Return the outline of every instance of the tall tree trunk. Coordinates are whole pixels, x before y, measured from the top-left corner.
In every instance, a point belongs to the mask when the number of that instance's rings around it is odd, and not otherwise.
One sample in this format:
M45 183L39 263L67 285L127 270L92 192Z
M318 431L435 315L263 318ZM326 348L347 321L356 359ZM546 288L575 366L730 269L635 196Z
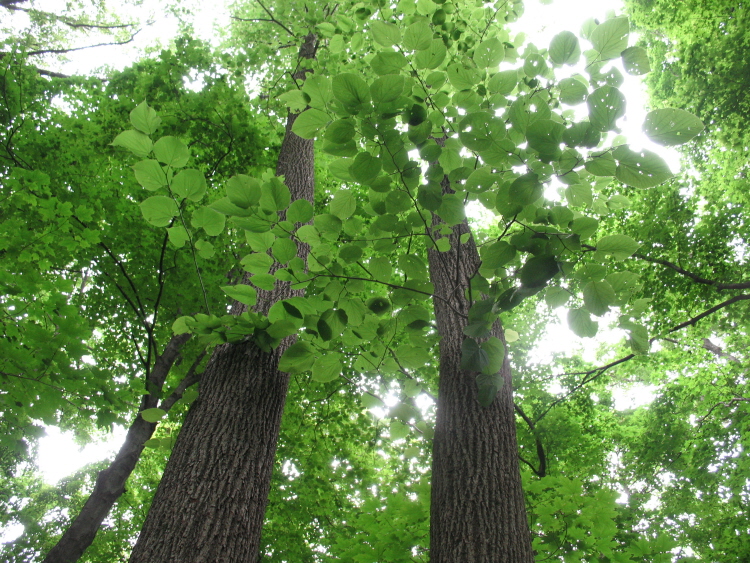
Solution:
M430 563L530 563L534 561L519 468L510 366L506 355L501 372L505 384L489 408L482 407L477 399L476 373L461 369L461 350L470 304L463 293L481 263L473 238L460 245L459 237L470 231L466 221L454 227L450 236L451 250L447 252L428 251L430 273L436 294L445 299L434 299L437 327L441 336L440 347L439 390L437 402L437 416L433 449L430 542ZM492 334L504 341L502 328L499 322L493 326ZM444 193L453 193L446 176L442 184Z
M125 440L112 463L98 474L93 490L80 512L73 520L69 527L44 559L42 563L72 563L78 560L94 539L102 522L109 512L112 506L125 490L125 484L140 458L145 443L153 434L156 424L146 421L138 414L127 432ZM140 411L159 406L167 411L181 396L185 389L198 380L192 378L195 369L191 369L185 380L171 396L158 406L158 393L162 388L167 376L190 334L173 336L163 352L157 359L149 377L149 388L153 390L151 394L144 396Z
M201 379L199 398L193 404L183 425L141 533L132 553L130 563L218 563L255 563L258 559L261 533L289 376L277 370L280 355L295 341L293 336L283 340L280 346L267 354L251 343L222 345L216 348ZM313 141L300 138L290 131L297 115L289 114L276 172L284 177L293 199L305 199L313 203L314 189L314 164ZM277 282L274 291L259 291L255 310L265 314L276 301L302 294L302 290L292 290L289 284ZM316 37L310 34L300 52L301 57L314 58ZM300 245L298 256L306 258L308 249ZM303 70L298 78L305 79Z

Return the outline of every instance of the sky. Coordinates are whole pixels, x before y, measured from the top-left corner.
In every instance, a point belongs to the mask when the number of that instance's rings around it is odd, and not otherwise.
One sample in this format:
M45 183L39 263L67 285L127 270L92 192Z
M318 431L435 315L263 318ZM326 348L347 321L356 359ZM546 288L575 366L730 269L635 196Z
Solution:
M113 68L121 69L128 65L148 47L160 42L165 45L178 30L177 19L166 14L157 2L144 2L141 7L131 9L130 15L122 17L124 21L154 21L140 32L133 43L126 46L106 47L79 51L60 67L52 69L70 74L95 72L105 60ZM547 46L554 35L565 29L577 34L584 20L592 17L603 21L609 12L622 13L620 0L556 0L550 3L528 0L524 16L512 27L515 32L523 31L530 42L541 48ZM51 426L39 444L39 466L45 481L51 485L85 465L114 455L124 439L125 429L120 428L82 449L76 444L72 435ZM628 75L620 68L625 79L622 89L628 102L627 118L620 121L624 133L634 148L647 148L662 155L674 172L680 167L677 152L654 146L641 132L640 128L647 110L645 106L646 95L640 78ZM550 325L538 345L538 350L545 350L547 357L553 352L583 353L585 359L595 361L598 347L603 341L613 343L623 339L623 331L601 331L602 336L595 339L579 339L568 329L565 317L566 310L561 307L559 322ZM217 2L194 2L198 7L195 19L195 31L200 38L209 39L215 35L215 26L225 27L229 21L228 12ZM615 395L615 406L619 409L631 408L649 402L653 397L653 389L634 388ZM38 0L35 4L36 8L60 14L65 8L66 0ZM21 532L16 528L8 528L0 532L0 541L9 541ZM79 45L87 44L86 39L81 37Z

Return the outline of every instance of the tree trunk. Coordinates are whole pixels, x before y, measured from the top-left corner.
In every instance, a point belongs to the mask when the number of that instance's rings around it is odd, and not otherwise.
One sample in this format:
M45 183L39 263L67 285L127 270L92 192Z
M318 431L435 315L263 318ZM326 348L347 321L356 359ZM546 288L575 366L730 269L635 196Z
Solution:
M98 474L94 489L81 510L69 527L44 559L42 563L72 563L78 560L93 541L102 522L109 512L112 506L125 490L125 484L136 465L143 450L145 442L150 439L156 427L156 423L149 423L138 414L127 432L126 438L112 463ZM172 366L179 355L180 349L191 335L185 334L173 337L157 360L149 377L150 388L160 392ZM177 401L188 386L189 381L186 376L185 384L160 406L167 411ZM140 411L156 407L158 403L158 395L153 392L143 398Z
M437 416L433 449L430 542L430 563L533 563L533 556L519 468L510 366L506 355L501 372L505 384L489 408L482 407L477 399L476 373L461 369L461 350L470 304L463 294L471 278L479 268L480 260L473 237L463 244L458 243L460 235L471 232L465 221L454 227L450 236L451 250L447 252L428 251L430 273L435 293L448 301L450 305L441 299L434 299L437 327L441 336L440 347L439 390L437 402ZM504 341L502 326L497 321L492 330L493 335ZM443 193L453 193L446 176L443 180Z
M131 556L130 563L230 563L257 563L262 528L289 377L277 369L280 356L295 340L293 336L283 340L280 346L270 353L265 353L251 343L221 345L216 348L201 379L199 398L193 403L181 430L140 535ZM284 177L293 199L305 199L313 203L314 187L314 166L313 141L300 138L290 131L297 115L289 114L276 172ZM274 291L259 291L256 311L266 314L274 302L304 293L278 281ZM300 52L306 59L314 56L315 36L310 35ZM306 258L308 249L300 244L298 256Z

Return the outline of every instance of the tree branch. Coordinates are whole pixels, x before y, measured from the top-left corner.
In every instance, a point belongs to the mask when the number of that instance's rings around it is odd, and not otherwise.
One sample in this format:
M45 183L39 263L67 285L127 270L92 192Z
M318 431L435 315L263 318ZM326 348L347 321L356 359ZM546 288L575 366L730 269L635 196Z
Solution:
M146 442L152 436L157 424L146 421L138 414L128 430L126 438L112 463L98 474L94 489L79 513L57 543L46 556L42 563L75 563L93 541L102 522L109 512L112 506L125 490L125 483L136 466ZM156 360L150 380L162 385L179 354L181 348L191 335L178 335L172 337L161 356ZM158 398L154 389L143 398L141 410L156 407ZM181 384L194 376L195 362ZM169 406L174 405L175 399Z
M634 257L648 262L662 265L669 268L690 279L698 283L713 286L720 290L737 290L750 289L750 281L746 282L730 283L725 283L707 279L686 270L677 265L666 260L653 258L638 253L633 255Z

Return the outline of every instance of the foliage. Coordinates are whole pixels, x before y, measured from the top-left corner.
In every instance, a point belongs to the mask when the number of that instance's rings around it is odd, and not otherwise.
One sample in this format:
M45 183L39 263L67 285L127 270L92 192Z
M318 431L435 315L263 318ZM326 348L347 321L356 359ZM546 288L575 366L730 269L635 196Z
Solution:
M426 561L430 442L437 384L435 360L438 344L431 301L438 298L427 269L426 250L448 251L451 243L434 221L456 226L478 205L494 218L489 226L471 222L483 263L472 279L457 282L471 303L461 366L476 373L480 400L490 405L499 389L495 377L508 350L514 368L520 449L535 549L546 557L575 561L667 561L673 549L689 547L703 560L743 555L743 545L730 533L719 541L705 537L705 529L747 529L739 508L746 491L746 381L739 362L718 362L695 343L717 330L733 350L744 349L748 307L731 308L686 340L665 340L672 328L716 304L716 285L695 280L737 282L737 248L747 245L741 210L720 205L732 196L714 186L686 194L659 155L631 148L616 134L627 109L614 59L635 76L664 65L649 64L642 47L630 46L628 18L586 23L580 37L562 30L547 47L524 44L501 24L518 18L521 3L376 3L302 9L296 2L237 7L237 27L220 55L189 39L102 82L94 79L43 80L21 59L4 62L2 259L3 349L4 479L13 494L33 499L26 507L8 494L5 519L39 523L5 551L19 561L45 550L64 526L59 510L80 506L95 467L65 484L71 492L52 491L21 470L42 423L73 427L81 436L133 418L154 360L172 332L195 334L167 383L174 387L203 348L249 339L267 350L292 333L300 338L282 357L282 368L295 376L284 419L266 528L265 560ZM86 556L90 561L118 559L137 531L184 409L176 408L164 420L108 523ZM533 359L536 344L562 305L575 335L592 338L615 312L628 361L614 376L576 355L556 357L558 378ZM297 136L317 139L317 205L290 201L289 189L270 171L280 121L286 110L303 111L293 126ZM716 122L739 134L728 112L710 117L696 106L650 111L643 128L652 141L669 146L684 144L702 131ZM292 57L278 47L287 34L316 33L322 46L303 84L281 78ZM275 304L268 314L227 315L229 298L250 305L280 280L308 293ZM613 409L612 398L628 379L661 386L653 407L629 413ZM265 92L258 100L247 97L243 77L254 72ZM506 342L486 338L498 318L506 328ZM702 356L701 362L686 362L683 346ZM295 256L303 243L311 249L306 263ZM628 505L617 504L617 491L629 492ZM646 357L656 339L666 348ZM687 255L695 268L674 267ZM198 92L184 85L200 75ZM661 500L656 510L647 502L651 493ZM578 73L560 79L565 64ZM443 193L444 177L455 193Z

